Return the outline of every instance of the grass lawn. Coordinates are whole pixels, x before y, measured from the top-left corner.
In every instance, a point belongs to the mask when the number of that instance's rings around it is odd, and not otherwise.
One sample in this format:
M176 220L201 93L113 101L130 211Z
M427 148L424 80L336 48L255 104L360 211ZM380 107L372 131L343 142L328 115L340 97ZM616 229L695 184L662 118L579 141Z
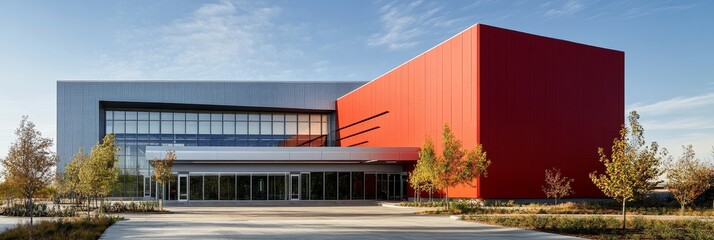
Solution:
M648 219L638 217L628 218L628 229L621 229L622 223L621 219L608 217L537 216L535 215L521 216L510 216L506 215L488 216L479 215L477 216L464 216L462 220L515 228L519 228L561 234L593 239L714 239L714 222L710 220L689 219L685 220L670 220Z
M98 239L107 228L116 222L121 219L117 217L113 217L101 216L102 217L84 218L61 218L56 220L42 221L34 224L33 229L33 239ZM8 229L4 232L0 233L0 239L30 239L30 228L29 223L24 223Z

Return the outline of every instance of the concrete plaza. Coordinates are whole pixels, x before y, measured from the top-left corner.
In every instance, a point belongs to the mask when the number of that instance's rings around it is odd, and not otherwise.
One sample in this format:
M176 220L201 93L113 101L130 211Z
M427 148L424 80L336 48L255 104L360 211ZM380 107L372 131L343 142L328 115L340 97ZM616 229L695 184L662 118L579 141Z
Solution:
M576 239L567 236L524 230L499 227L455 220L443 215L417 215L413 213L419 209L372 206L360 206L338 207L177 207L169 209L174 213L164 214L123 214L126 219L114 225L105 232L101 239L124 239L128 238L141 239Z

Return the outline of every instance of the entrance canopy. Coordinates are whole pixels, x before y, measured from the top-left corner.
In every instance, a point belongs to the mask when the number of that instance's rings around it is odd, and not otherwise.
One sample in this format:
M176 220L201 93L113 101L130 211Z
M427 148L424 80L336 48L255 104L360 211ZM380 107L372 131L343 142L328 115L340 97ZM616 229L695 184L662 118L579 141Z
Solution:
M146 146L146 156L147 160L164 158L167 151L176 151L176 162L189 163L342 163L346 164L365 163L378 163L382 164L399 163L418 160L418 148L413 147L215 147L193 146Z

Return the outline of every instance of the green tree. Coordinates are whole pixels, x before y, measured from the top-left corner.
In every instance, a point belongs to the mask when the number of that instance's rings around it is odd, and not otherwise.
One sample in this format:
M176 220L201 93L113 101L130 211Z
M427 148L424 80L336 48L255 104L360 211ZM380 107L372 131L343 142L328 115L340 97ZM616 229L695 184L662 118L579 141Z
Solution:
M118 158L114 155L120 150L114 144L115 138L113 134L109 134L104 137L102 142L95 145L87 157L83 160L79 166L78 177L79 179L78 190L87 200L87 209L88 217L90 214L92 200L98 197L104 197L108 195L113 187L117 182L119 173L118 162Z
M150 161L153 166L156 180L161 186L162 184L162 189L164 189L164 184L171 183L174 179L172 175L172 169L174 162L176 159L176 155L174 151L167 151L166 156L162 159L154 159ZM163 199L159 198L159 203L160 209L163 209Z
M80 183L79 172L85 162L88 161L88 156L85 154L83 149L80 149L78 153L75 154L69 163L65 165L65 169L63 174L61 176L62 182L60 192L64 195L72 196L77 204L79 204L82 197L82 193L80 189Z
M57 158L56 154L49 149L53 146L53 140L49 138L44 138L41 133L35 128L35 124L28 120L28 116L23 116L19 128L15 130L16 140L11 146L7 156L3 162L5 181L30 203L30 223L31 227L33 223L34 207L33 198L36 192L48 186L53 181L53 168L56 166Z
M481 144L477 144L472 150L466 152L466 157L463 162L464 166L461 170L456 183L457 185L464 184L471 185L473 180L481 176L487 177L487 167L490 166L491 162L488 158L487 153L483 150L483 146Z
M416 165L409 178L410 184L416 191L415 198L418 202L420 191L427 191L429 194L429 200L431 201L432 194L435 189L435 183L438 177L435 166L437 157L434 149L434 145L431 138L427 137L419 152L419 158Z
M700 195L706 191L709 186L709 172L707 167L701 160L696 158L694 150L692 145L684 146L683 147L684 152L678 160L668 163L665 172L668 180L667 187L680 204L682 216L684 213L685 207L696 199Z
M5 203L6 207L9 207L11 203L11 199L12 200L19 195L18 191L6 181L2 181L1 183L0 181L0 197L5 200Z
M556 204L558 204L558 199L559 199L574 193L570 184L575 180L567 177L562 176L560 169L554 168L551 170L545 169L545 185L541 187L544 193L545 193L547 198L554 198Z
M620 131L620 136L614 140L609 158L601 147L598 149L599 161L603 163L605 168L605 174L600 174L596 171L588 175L594 184L606 195L617 200L622 202L623 230L626 226L626 202L631 201L652 190L659 182L655 179L662 174L659 168L662 159L666 154L666 150L660 148L656 142L652 142L649 146L645 146L644 130L639 123L639 115L634 111L628 115L629 127L623 125Z
M449 188L455 186L458 181L458 175L461 171L461 169L464 166L463 161L464 154L461 143L455 136L448 124L449 123L445 123L442 130L442 143L443 147L441 156L437 158L437 163L436 167L438 176L437 186L445 190L446 205L449 209Z
M488 160L487 155L480 144L476 146L473 150L468 151L464 151L462 147L461 141L457 139L448 124L443 125L442 137L443 147L441 157L437 158L435 166L436 172L438 177L436 183L438 187L445 189L446 195L447 209L449 206L449 188L462 184L470 184L476 178L480 176L487 176L486 168L491 164L490 160Z

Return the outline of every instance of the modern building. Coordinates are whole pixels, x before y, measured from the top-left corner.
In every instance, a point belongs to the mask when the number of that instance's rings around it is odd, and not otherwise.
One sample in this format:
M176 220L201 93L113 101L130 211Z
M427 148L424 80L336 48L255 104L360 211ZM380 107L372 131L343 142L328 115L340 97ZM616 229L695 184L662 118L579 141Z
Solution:
M370 82L288 82L132 81L59 81L57 86L59 171L80 148L88 149L107 133L116 133L122 177L113 197L156 197L184 201L209 200L316 200L403 199L415 195L407 185L408 175L418 157L419 148L426 137L433 138L440 152L441 128L447 122L467 148L481 143L492 161L488 175L450 192L450 197L500 199L544 198L541 188L545 169L560 168L565 175L575 179L575 197L599 197L603 195L588 180L587 173L602 169L597 156L597 147L609 148L624 120L624 52L617 51L477 24ZM176 181L163 189L157 189L148 160L163 157L168 150L177 151L177 161L174 167Z

